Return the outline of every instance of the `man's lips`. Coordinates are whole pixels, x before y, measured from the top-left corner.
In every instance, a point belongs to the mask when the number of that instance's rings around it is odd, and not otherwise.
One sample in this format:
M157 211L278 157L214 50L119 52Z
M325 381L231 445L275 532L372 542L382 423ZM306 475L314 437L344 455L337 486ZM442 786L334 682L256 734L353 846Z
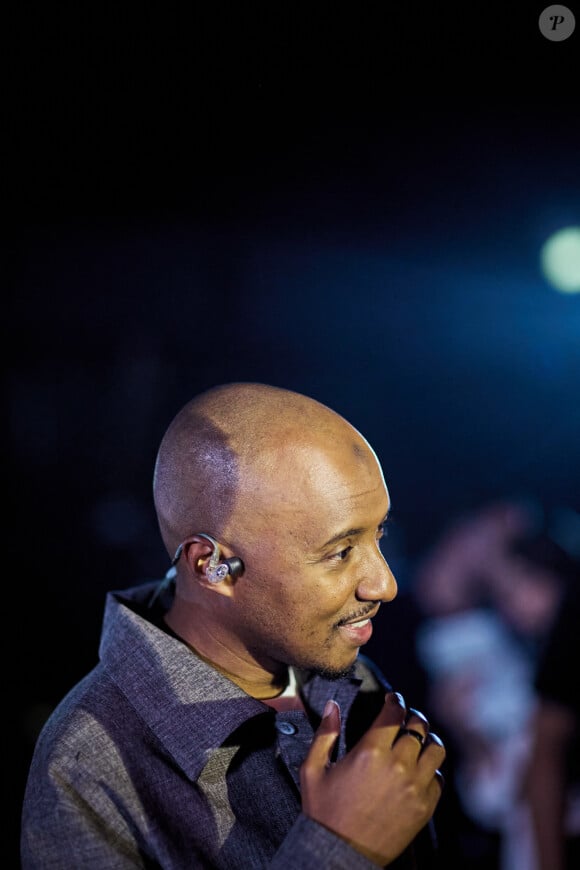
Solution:
M374 609L365 615L352 618L347 621L340 621L337 627L341 634L356 646L359 646L368 642L372 634L373 629L371 621L372 616L376 615L378 608L372 608Z
M360 613L351 617L340 619L336 625L337 628L347 626L358 625L358 624L375 617L378 612L379 608L378 606L372 608L364 613Z

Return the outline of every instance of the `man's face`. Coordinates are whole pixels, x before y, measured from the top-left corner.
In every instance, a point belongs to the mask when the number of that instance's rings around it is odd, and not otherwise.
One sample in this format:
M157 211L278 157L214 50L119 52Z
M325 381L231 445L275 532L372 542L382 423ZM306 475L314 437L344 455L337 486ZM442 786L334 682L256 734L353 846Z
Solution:
M285 664L315 670L336 677L352 667L360 646L368 641L373 631L369 618L375 615L381 602L393 600L397 591L396 583L379 547L390 505L388 492L376 457L366 444L350 441L315 450L300 446L275 458L275 487L257 482L248 499L248 489L243 502L246 530L241 553L247 569L236 585L235 603L229 628L262 667L274 672Z

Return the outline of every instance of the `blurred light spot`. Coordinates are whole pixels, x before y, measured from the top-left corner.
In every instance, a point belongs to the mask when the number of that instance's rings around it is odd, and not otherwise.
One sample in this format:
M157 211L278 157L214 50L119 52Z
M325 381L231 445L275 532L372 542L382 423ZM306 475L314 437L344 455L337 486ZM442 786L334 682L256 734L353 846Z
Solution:
M540 253L541 267L546 280L558 291L564 293L575 293L580 292L580 227L571 226L561 229L550 236L543 245Z

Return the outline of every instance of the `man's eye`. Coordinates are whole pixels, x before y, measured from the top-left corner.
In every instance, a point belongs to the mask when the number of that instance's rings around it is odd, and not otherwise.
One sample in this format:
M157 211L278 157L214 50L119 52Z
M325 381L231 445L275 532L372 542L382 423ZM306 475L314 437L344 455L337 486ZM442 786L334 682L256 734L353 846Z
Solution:
M387 536L388 532L387 523L385 522L378 527L377 532L377 539L379 540Z
M348 556L353 547L349 546L336 553L329 556L329 559L336 561L344 561Z

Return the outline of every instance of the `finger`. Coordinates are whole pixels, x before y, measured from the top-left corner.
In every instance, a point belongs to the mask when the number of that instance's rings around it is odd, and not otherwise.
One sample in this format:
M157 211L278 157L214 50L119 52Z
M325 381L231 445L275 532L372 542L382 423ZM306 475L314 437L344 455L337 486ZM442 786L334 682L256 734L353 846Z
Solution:
M393 744L397 743L400 739L408 736L414 738L422 749L425 739L425 735L417 730L411 728L401 727L395 737Z
M429 722L425 715L414 708L409 708L405 720L403 727L412 731L419 733L422 737L424 739L429 732Z
M429 730L429 723L427 717L423 713L418 710L414 708L410 707L406 716L405 725L409 725L410 722L416 724L412 724L412 727L414 727L418 724L422 724L424 728L426 734Z
M301 776L306 780L319 777L330 764L332 753L341 730L341 719L340 708L336 701L329 699L326 704L321 722L315 733L311 746L301 769Z
M390 692L385 695L384 703L372 726L383 727L401 727L404 723L407 710L403 696L397 692Z
M441 765L447 755L441 737L431 732L425 735L418 731L403 725L396 734L392 744L392 749L397 748L397 752L415 759L417 764L421 763L422 777L426 783L434 775L435 769Z
M358 742L359 747L363 745L368 748L375 746L390 749L399 729L403 725L406 713L405 701L399 692L390 692L386 694L382 708L368 729L362 736Z
M401 738L411 737L422 747L429 732L429 723L426 717L419 711L414 708L408 708L404 721L400 729L394 736L392 745L394 746Z
M385 695L384 703L379 713L376 717L369 730L383 728L391 728L396 731L403 726L407 710L403 696L397 692L390 692Z
M430 732L425 739L418 760L418 764L425 765L426 769L439 769L443 763L446 757L446 750L442 740L437 734Z
M424 751L428 749L432 745L436 747L441 752L445 753L445 749L444 744L441 738L434 732L429 732L424 741L423 748Z

